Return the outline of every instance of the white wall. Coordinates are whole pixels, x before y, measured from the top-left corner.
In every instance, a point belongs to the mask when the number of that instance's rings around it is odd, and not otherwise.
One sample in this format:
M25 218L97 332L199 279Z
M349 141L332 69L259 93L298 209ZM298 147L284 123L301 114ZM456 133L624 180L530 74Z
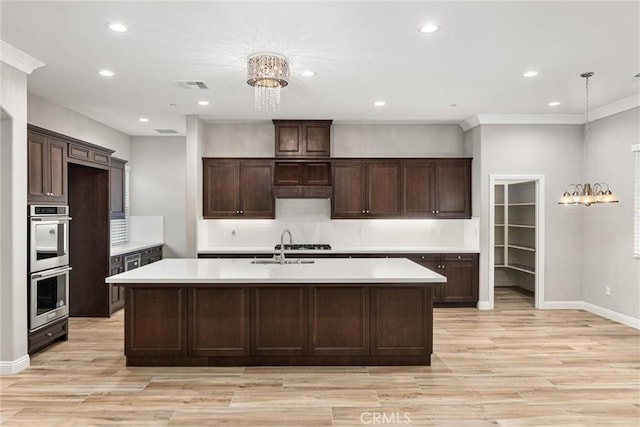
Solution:
M462 131L458 125L438 124L342 124L336 123L331 126L331 157L460 157L465 155ZM275 157L275 128L272 122L261 123L207 124L205 130L204 157Z
M205 138L206 126L204 122L195 115L187 115L186 120L186 190L186 256L192 258L196 257L197 253L197 220L202 217L202 158L206 150Z
M437 124L335 124L332 127L332 145L331 149L333 157L464 157L463 133L459 125Z
M186 241L186 141L185 137L159 136L149 137L132 137L131 150L130 192L131 216L164 216L165 257L187 257Z
M2 106L2 127L0 133L0 169L1 173L0 190L0 373L14 373L28 366L29 360L27 353L27 228L26 214L27 178L26 172L27 158L26 130L27 120L27 74L0 61L0 98Z
M640 109L636 108L591 123L589 127L590 151L590 181L607 182L621 201L617 204L583 207L584 213L582 226L584 249L582 253L583 264L582 273L583 280L582 299L587 302L638 319L640 318L640 259L633 258L633 214L634 192L633 182L634 168L630 146L640 142ZM605 296L605 286L611 287L611 296Z
M480 211L474 211L474 215L480 215L480 254L487 254L494 249L489 247L489 202L489 174L521 174L545 176L545 250L544 293L546 301L580 301L582 296L582 232L582 209L558 205L557 201L568 184L580 180L582 176L582 134L580 125L480 125L480 158L474 158L474 163L479 161L480 166L479 179L474 175L474 194L479 197ZM480 256L480 300L489 302L489 261L487 256Z
M481 167L482 163L481 136L481 127L477 126L464 133L463 144L464 157L472 157L472 169L471 173L472 185L471 189L472 193L472 215L479 216L481 211L481 197L488 197L486 192L483 193L480 186L481 184Z
M119 131L85 116L33 94L28 94L28 123L46 129L104 147L115 151L113 156L130 161L130 137Z
M275 154L275 128L272 122L265 123L206 124L205 129L203 153L204 157L273 157Z

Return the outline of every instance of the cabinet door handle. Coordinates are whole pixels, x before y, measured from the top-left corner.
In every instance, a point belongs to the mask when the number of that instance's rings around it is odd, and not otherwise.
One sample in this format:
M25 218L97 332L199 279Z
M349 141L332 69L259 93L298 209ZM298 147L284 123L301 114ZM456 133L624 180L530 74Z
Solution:
M440 211L436 210L435 213L438 214L439 212Z
M45 334L47 335L46 336L50 337L53 335L51 334L53 333L49 332Z
M362 210L363 215L365 213L367 212L364 210Z
M437 211L433 210L432 213L435 214L436 212Z
M245 211L241 210L240 213L243 214L244 212Z
M460 260L461 258L461 256L457 256L457 259Z

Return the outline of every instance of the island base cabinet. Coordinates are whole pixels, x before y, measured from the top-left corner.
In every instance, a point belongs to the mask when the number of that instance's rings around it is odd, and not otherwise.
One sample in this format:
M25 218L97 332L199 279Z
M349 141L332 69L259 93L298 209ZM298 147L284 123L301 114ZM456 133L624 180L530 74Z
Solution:
M143 356L162 357L187 356L187 288L175 288L127 287L125 291L125 356Z
M366 288L311 288L309 302L310 317L310 335L311 345L310 352L311 356L330 355L369 355L370 335L370 289Z
M433 291L431 287L401 288L390 287L384 288L374 288L372 294L371 339L372 353L376 355L422 355L429 359L432 352L432 334L433 324L432 319L433 299Z
M252 325L251 330L251 354L258 356L303 356L307 350L307 331L308 327L307 320L307 289L296 287L291 288L285 287L283 288L256 288L252 290L253 296L253 310L251 318Z
M183 284L125 284L125 353L127 366L229 366L344 365L374 366L379 365L431 365L433 285L393 284L378 286L343 284L307 285L283 284L279 285L245 284L219 286L195 283Z
M248 356L250 348L250 293L248 288L191 288L189 292L189 350L191 355L200 356Z

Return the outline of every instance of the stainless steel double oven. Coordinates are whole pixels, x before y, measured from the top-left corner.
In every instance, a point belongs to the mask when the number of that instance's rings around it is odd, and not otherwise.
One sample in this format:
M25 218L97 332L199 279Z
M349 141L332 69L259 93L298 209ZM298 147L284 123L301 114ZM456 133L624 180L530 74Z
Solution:
M69 223L70 219L68 206L38 205L30 205L28 214L29 248L29 331L34 331L56 320L67 317L69 313L68 301L69 297L69 272L71 268L69 264Z

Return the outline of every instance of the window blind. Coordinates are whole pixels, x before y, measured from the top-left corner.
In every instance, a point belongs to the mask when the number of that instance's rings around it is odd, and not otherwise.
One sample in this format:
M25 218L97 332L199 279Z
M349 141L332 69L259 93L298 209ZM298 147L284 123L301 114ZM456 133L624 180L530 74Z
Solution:
M130 230L130 205L129 180L130 168L128 164L125 167L125 173L124 177L125 181L124 186L124 206L125 218L112 220L110 221L111 235L111 244L114 245L124 244L129 242Z
M634 214L634 255L636 258L640 258L640 143L632 146L631 148L633 153L635 165L634 178L635 191Z

